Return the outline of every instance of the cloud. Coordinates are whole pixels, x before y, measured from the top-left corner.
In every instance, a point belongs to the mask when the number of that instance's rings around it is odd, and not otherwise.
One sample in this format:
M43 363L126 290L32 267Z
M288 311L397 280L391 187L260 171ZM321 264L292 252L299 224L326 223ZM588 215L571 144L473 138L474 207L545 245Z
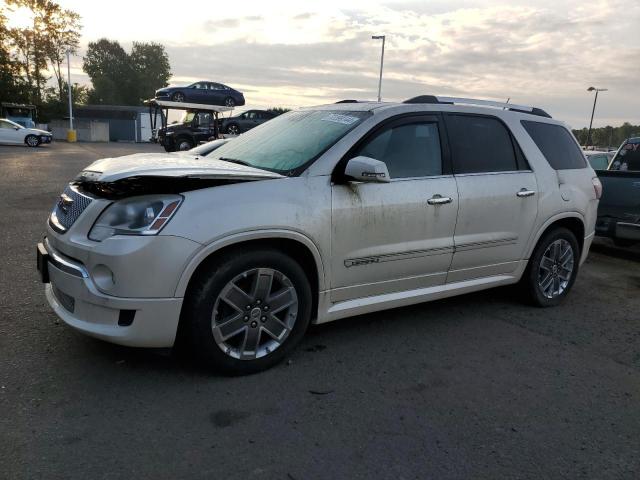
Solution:
M341 98L373 99L376 95L381 42L371 40L371 34L386 34L386 44L382 96L388 100L400 100L426 93L505 99L511 96L512 102L539 106L579 128L588 122L593 97L585 90L590 84L610 89L599 98L595 124L630 122L640 123L640 97L637 93L640 74L640 2L629 0L459 0L385 0L381 2L353 0L346 9L338 0L325 0L322 4L274 3L256 2L245 8L237 8L237 17L222 19L204 17L200 27L176 27L175 35L156 38L149 34L145 40L158 40L166 44L175 77L186 81L208 78L245 89L249 103L260 105L286 104L292 106L334 101ZM159 23L153 32L163 32L167 29Z

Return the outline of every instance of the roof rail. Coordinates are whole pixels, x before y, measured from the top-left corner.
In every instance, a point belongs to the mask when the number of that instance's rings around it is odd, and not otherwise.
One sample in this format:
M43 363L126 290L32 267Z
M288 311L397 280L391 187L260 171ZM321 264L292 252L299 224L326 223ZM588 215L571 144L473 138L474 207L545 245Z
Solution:
M552 118L548 113L541 109L536 107L527 106L507 103L476 99L427 95L421 95L404 101L405 104L455 104L479 106L493 107L523 113L527 113L548 118Z

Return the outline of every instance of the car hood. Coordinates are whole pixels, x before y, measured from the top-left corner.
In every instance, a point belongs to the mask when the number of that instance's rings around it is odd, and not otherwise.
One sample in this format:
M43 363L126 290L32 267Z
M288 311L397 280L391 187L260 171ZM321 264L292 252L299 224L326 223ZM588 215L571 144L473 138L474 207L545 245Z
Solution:
M156 153L143 153L114 158L109 158L98 160L87 167L81 172L76 180L94 182L112 182L130 177L178 177L225 180L256 180L282 178L280 174L274 172L205 157Z
M24 130L28 130L30 134L31 133L38 135L51 135L51 132L46 131L44 130L32 128L27 128Z

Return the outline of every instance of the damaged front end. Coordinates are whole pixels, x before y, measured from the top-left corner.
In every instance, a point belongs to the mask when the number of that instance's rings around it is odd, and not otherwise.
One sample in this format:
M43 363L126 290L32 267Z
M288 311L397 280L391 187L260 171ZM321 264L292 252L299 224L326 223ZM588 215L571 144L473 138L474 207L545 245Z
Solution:
M163 194L178 194L190 191L249 181L253 179L225 178L175 177L157 176L135 176L112 181L103 181L87 179L81 175L70 184L78 191L92 196L109 200L119 200L133 196Z

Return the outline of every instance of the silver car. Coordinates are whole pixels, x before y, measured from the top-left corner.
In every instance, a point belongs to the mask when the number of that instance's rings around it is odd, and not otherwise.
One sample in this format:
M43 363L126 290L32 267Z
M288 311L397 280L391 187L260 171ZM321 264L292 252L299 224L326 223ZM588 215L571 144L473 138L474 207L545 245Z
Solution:
M89 335L125 346L168 347L183 343L206 364L228 373L245 374L268 368L286 356L301 339L309 325L519 282L533 304L544 307L558 304L567 296L590 249L601 186L568 128L538 108L473 100L425 96L398 103L345 103L306 108L284 114L223 145L205 158L137 156L100 160L87 167L65 189L49 217L45 239L38 247L38 264L51 308L70 326Z

